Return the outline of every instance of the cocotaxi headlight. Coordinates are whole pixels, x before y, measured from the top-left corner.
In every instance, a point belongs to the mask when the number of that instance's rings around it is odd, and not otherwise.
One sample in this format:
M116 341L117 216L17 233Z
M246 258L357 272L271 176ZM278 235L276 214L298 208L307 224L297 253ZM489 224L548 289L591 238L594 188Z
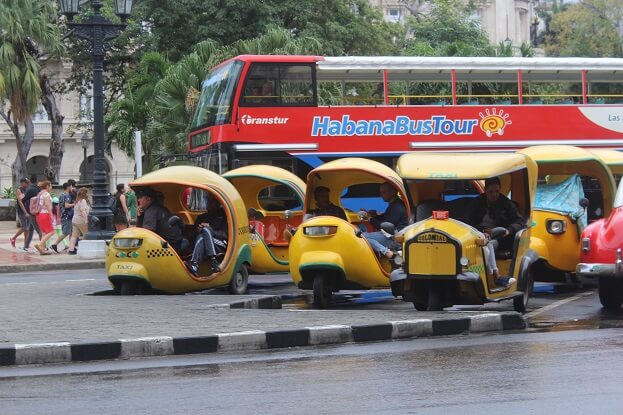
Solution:
M114 240L113 238L113 243L116 248L136 248L140 247L142 243L142 239L136 238L115 238Z
M546 223L546 227L547 231L551 234L561 234L565 232L567 226L565 221L559 220L548 220Z
M310 236L326 236L335 234L337 231L337 226L307 226L303 228L303 230L305 235Z

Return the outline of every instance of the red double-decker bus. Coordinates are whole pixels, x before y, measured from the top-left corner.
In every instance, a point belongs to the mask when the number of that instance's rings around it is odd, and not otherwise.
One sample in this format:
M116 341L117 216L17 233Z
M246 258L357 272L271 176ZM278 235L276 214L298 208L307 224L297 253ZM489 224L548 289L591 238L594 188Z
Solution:
M229 60L212 69L204 80L189 139L189 149L200 165L221 173L232 168L251 163L269 163L284 167L304 177L310 169L330 159L351 156L362 156L380 160L391 166L396 157L408 151L427 150L462 151L508 151L536 144L570 144L591 148L623 149L623 59L595 58L498 58L261 56L243 55Z

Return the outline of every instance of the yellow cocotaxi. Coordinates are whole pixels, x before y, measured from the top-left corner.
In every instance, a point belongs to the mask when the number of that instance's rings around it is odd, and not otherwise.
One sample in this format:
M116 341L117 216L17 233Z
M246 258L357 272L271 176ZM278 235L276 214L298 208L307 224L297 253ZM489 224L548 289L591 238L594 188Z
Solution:
M581 232L587 224L610 213L616 191L613 176L607 165L593 152L575 146L559 145L545 145L525 148L517 152L530 156L538 165L539 175L530 244L531 249L540 257L534 267L534 276L536 281L565 282L568 274L574 273L580 258L581 243L580 238ZM585 209L581 204L587 201L589 206ZM583 196L586 200L581 202Z
M378 185L387 181L394 187L410 212L405 190L399 176L389 167L376 161L360 158L344 158L325 163L308 173L304 208L305 212L315 207L314 190L321 186L328 188L331 203L346 211L348 221L332 216L319 216L310 218L299 226L290 243L290 272L294 283L301 289L314 289L314 305L318 307L326 307L329 303L332 293L345 289L389 288L389 275L393 266L386 257L379 258L366 239L360 236L362 229L371 230L369 223L354 212L345 210L340 196L344 190L352 186L368 184Z
M106 258L106 269L108 278L114 289L121 294L132 294L152 291L175 294L201 290L228 285L231 293L243 293L247 289L248 275L247 267L250 265L252 256L249 240L249 228L246 209L240 194L230 182L213 172L202 168L190 166L175 166L161 169L147 174L131 183L131 187L136 191L148 188L161 193L163 197L163 205L183 221L184 235L190 242L190 248L194 245L193 238L195 234L194 220L205 211L205 196L215 197L225 209L228 225L228 247L220 262L221 272L210 275L210 268L207 262L200 264L199 276L195 276L188 271L181 256L157 234L146 229L133 227L118 232L109 243Z
M275 166L267 165L250 165L225 172L222 176L230 181L239 192L247 209L252 208L260 214L255 218L249 218L251 231L249 236L252 255L250 270L255 273L281 273L289 271L289 240L284 237L284 232L300 224L303 216L302 208L304 201L306 185L301 179L289 171Z
M599 157L608 167L613 175L615 180L615 184L619 184L620 180L623 175L623 152L615 150L607 149L594 149L590 151Z
M487 271L487 254L491 248L485 235L467 223L467 210L482 191L479 181L498 176L501 182L501 194L509 195L527 224L531 223L532 204L536 187L537 166L531 158L521 154L416 152L403 155L399 158L396 170L403 180L408 193L409 201L415 210L415 222L402 230L403 256L403 266L391 272L391 287L394 295L414 304L416 309L435 311L457 304L480 304L512 299L516 310L524 312L533 286L530 267L537 257L529 250L530 230L528 226L515 234L511 249L497 252L496 262L501 276L509 278L507 285L497 287L492 276Z

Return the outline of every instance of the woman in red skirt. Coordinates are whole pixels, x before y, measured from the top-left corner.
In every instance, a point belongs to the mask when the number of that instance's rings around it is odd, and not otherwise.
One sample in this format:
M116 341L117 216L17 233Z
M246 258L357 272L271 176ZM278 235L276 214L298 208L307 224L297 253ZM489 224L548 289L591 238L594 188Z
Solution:
M52 199L50 194L51 186L51 182L46 180L39 183L38 185L41 190L37 197L40 208L39 212L36 217L36 221L40 228L43 235L40 242L35 247L41 255L49 255L50 253L46 248L45 244L55 233L52 217Z

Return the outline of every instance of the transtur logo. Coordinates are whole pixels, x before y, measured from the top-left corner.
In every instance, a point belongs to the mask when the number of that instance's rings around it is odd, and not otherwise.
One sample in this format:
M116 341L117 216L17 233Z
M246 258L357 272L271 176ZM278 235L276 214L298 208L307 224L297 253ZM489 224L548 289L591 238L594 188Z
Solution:
M289 118L282 118L277 116L271 117L253 117L245 113L241 118L242 123L246 125L255 125L259 124L266 125L271 125L278 124L282 125L288 122Z

